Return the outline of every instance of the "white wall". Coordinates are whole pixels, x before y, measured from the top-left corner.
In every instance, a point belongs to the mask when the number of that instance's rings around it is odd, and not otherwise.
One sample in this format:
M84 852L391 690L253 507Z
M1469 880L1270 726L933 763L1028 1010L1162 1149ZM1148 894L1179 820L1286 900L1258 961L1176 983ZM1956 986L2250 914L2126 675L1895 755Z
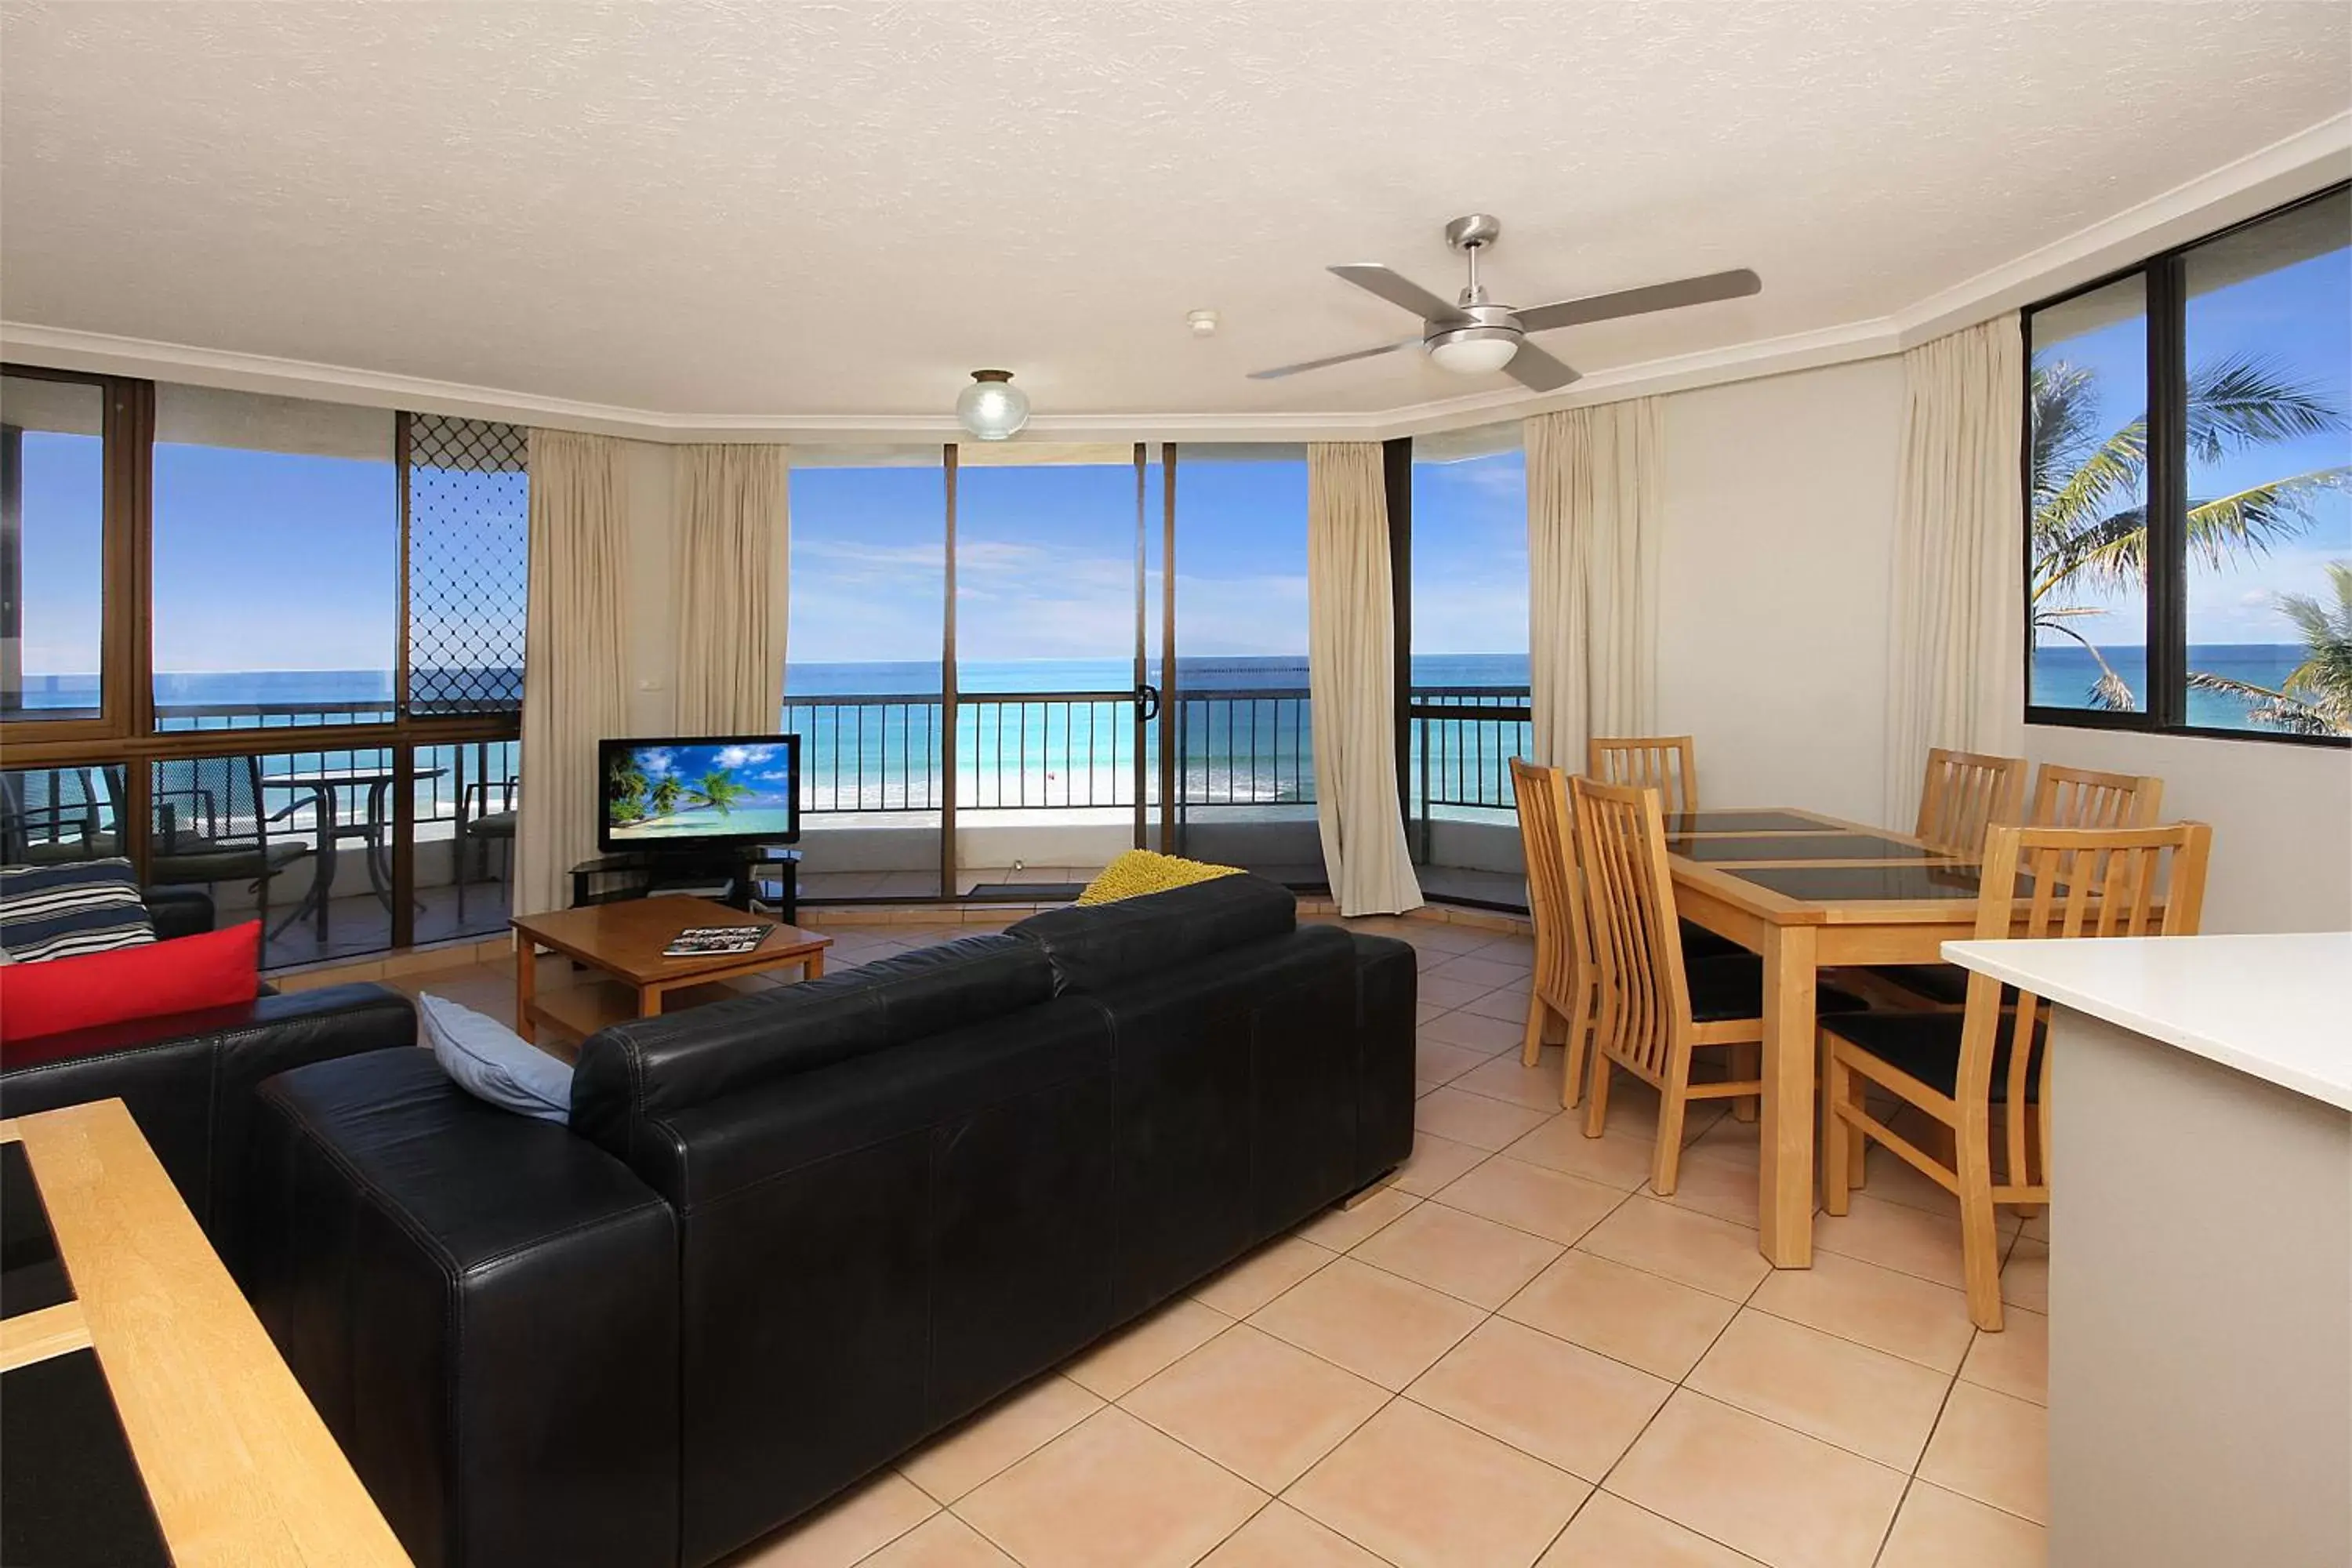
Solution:
M1660 717L1662 731L1697 737L1702 804L1709 806L1801 805L1866 822L1883 821L1889 584L1902 410L1901 361L1885 358L1681 393L1665 399L1666 491L1660 603Z
M2233 741L2035 726L2026 729L2025 751L2030 759L2164 778L2163 817L2208 822L2215 830L2202 929L2215 932L2280 931L2352 929L2352 752L2260 741Z

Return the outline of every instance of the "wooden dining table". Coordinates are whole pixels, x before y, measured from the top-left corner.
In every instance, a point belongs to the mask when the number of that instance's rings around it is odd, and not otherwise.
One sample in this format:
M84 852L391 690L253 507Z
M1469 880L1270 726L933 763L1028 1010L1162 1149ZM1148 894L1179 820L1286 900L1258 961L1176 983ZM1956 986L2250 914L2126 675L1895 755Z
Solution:
M1759 1213L1761 1253L1778 1268L1810 1267L1816 1193L1816 991L1820 970L1836 965L1938 963L1942 942L1975 935L1978 865L1906 835L1793 807L1666 814L1664 826L1680 917L1759 953L1765 963Z

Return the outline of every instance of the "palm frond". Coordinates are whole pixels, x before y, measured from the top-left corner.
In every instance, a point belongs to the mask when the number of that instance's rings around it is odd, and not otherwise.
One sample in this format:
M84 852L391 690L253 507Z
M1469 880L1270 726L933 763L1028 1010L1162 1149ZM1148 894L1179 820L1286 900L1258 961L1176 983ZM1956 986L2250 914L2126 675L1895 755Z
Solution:
M2215 463L2232 450L2329 434L2347 428L2344 413L2331 403L2317 384L2296 381L2282 365L2249 353L2234 353L2200 366L2189 375L2186 417L2189 453L2194 460Z
M2352 732L2352 713L2332 713L2324 705L2306 701L2293 694L2205 671L2190 671L2187 680L2190 688L2233 695L2247 703L2248 715L2254 722L2294 734L2334 735Z
M2305 657L2284 680L2284 691L2334 716L2339 727L2352 731L2352 562L2330 562L2326 568L2336 600L2332 607L2309 595L2280 595L2277 607L2297 628L2305 642Z
M2207 564L2220 569L2245 557L2263 555L2274 544L2299 535L2315 521L2314 504L2322 495L2352 490L2352 466L2313 470L2255 486L2233 494L2191 503L2187 517L2188 548Z
M2063 624L2061 616L2084 613L2078 610L2052 612L2046 619L2037 614L2035 624L2048 626L2074 640L2092 655L2101 671L2085 693L2088 705L2094 709L2113 711L2137 711L2137 700L2128 684L2107 662L2096 646L2080 633Z

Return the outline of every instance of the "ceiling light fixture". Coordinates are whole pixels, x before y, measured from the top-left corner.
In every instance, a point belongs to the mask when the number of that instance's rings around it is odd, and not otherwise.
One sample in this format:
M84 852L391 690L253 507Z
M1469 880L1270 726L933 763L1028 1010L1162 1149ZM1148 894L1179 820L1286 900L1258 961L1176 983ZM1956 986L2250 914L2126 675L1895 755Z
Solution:
M957 400L956 412L961 426L975 438L984 441L1008 440L1026 425L1030 412L1030 401L1025 393L1011 384L1012 373L1002 370L978 370L971 373L973 384L963 388Z
M1208 338L1216 334L1220 322L1218 312L1213 310L1193 310L1187 314L1188 328L1194 338Z
M1514 325L1473 323L1433 332L1424 342L1428 355L1442 368L1458 374L1483 374L1501 370L1517 354L1525 334ZM1491 310L1491 307L1475 306L1471 310Z

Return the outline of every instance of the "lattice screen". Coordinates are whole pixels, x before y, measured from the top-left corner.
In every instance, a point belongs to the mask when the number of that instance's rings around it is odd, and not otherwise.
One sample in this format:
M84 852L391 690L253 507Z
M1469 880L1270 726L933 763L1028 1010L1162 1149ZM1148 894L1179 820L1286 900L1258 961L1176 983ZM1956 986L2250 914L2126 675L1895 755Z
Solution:
M528 562L527 432L522 426L415 413L408 416L409 546L409 710L418 716L513 712L520 709Z

